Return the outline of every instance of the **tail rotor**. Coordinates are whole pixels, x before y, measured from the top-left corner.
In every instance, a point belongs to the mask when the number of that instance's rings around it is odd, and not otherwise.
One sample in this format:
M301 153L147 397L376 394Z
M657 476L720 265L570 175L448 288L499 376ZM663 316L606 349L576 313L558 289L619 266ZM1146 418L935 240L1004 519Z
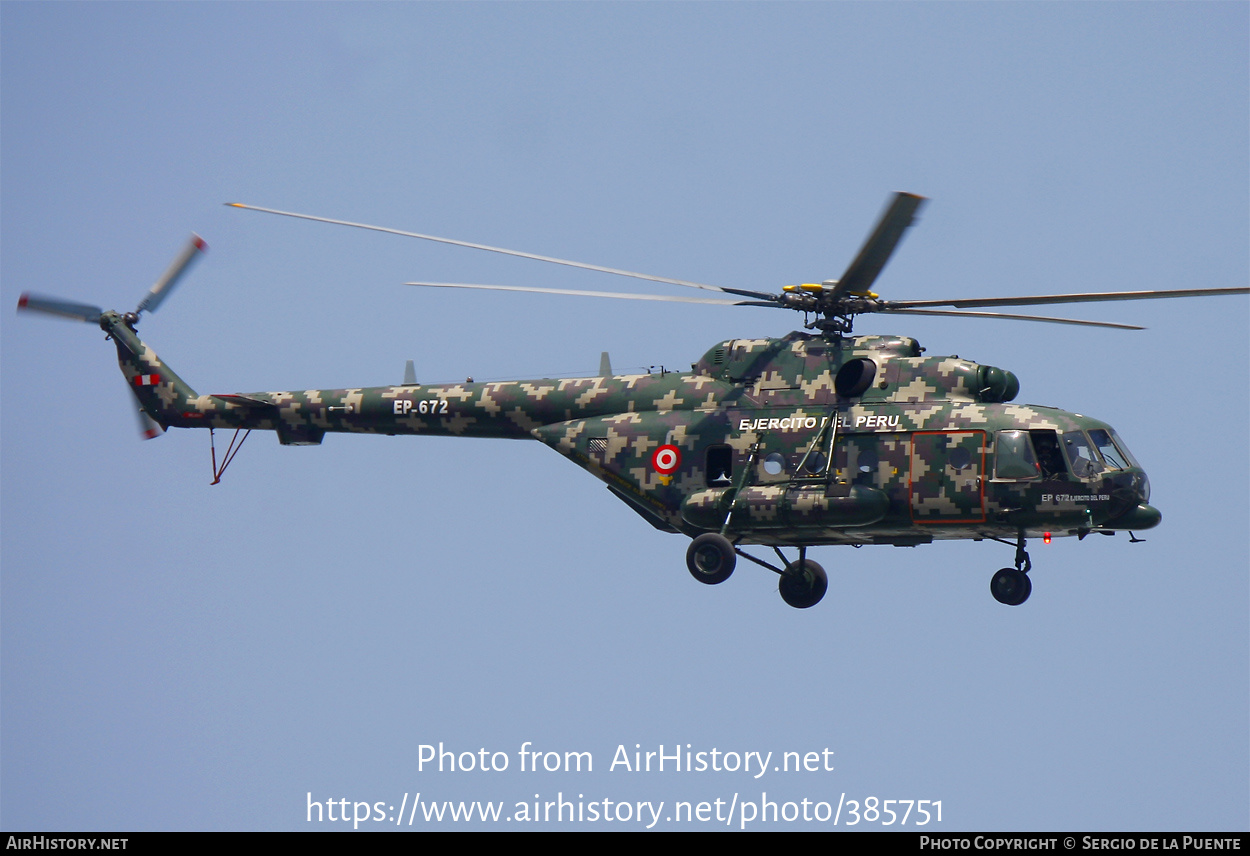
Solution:
M201 237L193 233L189 240L167 269L144 296L133 311L120 317L132 330L138 322L142 313L155 311L202 253L207 249L207 245ZM36 312L107 327L102 321L106 311L98 306L52 297L23 293L19 299L17 309L24 311ZM141 439L153 439L164 433L165 428L146 411L137 392L132 387L131 392L138 416ZM114 324L118 321L116 313L108 313Z
M154 312L177 284L193 263L207 248L206 242L194 232L188 242L161 277L155 283L133 311L123 316L131 327L137 323L142 312ZM19 300L17 309L37 312L97 324L104 312L102 307L23 292Z
M98 323L100 317L104 311L101 307L53 298L42 297L24 292L19 299L18 310L35 311L94 324Z
M140 302L135 311L136 316L145 311L153 312L173 289L196 259L207 249L207 245L201 237L193 233L188 243L166 271L151 288L148 293Z

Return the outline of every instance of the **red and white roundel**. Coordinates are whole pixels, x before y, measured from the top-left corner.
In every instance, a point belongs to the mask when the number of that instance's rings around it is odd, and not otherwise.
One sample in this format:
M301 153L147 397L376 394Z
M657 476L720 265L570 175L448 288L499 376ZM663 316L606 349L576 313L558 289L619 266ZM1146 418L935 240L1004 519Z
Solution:
M655 471L662 475L669 475L676 471L680 465L681 457L679 448L674 445L662 445L654 451L651 462Z

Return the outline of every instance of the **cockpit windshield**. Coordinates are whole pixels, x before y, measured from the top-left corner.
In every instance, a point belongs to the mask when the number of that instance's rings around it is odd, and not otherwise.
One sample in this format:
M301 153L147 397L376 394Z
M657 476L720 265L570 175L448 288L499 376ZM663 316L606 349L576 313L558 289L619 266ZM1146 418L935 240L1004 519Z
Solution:
M1094 429L1089 432L1090 438L1098 450L1107 466L1114 469L1140 468L1123 442L1114 432L1102 429Z
M994 476L995 480L1067 479L1073 476L1086 481L1109 470L1141 469L1115 431L1108 429L1092 429L1087 433L1076 429L1060 435L1055 431L1047 429L1003 430L996 433Z

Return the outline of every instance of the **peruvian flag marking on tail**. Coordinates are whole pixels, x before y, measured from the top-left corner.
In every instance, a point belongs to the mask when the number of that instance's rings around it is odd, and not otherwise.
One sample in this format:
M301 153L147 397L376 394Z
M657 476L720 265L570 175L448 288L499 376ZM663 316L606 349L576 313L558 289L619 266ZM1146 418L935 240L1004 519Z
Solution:
M141 374L135 376L134 383L137 386L154 386L159 384L160 380L159 374Z

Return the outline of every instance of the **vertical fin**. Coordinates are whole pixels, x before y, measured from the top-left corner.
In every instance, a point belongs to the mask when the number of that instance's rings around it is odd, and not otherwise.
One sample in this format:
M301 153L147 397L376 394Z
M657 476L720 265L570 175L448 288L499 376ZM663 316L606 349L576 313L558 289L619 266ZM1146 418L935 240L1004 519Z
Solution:
M191 403L200 397L158 357L153 350L139 340L136 334L117 313L109 311L101 316L100 325L112 338L116 346L120 368L138 403L147 416L163 427L174 425L181 427L190 412L194 413L191 419L202 419L204 411Z
M417 381L415 373L415 368L414 361L410 359L406 361L403 378L403 385L416 385Z
M609 355L607 351L601 353L599 373L601 377L609 377L613 376Z

